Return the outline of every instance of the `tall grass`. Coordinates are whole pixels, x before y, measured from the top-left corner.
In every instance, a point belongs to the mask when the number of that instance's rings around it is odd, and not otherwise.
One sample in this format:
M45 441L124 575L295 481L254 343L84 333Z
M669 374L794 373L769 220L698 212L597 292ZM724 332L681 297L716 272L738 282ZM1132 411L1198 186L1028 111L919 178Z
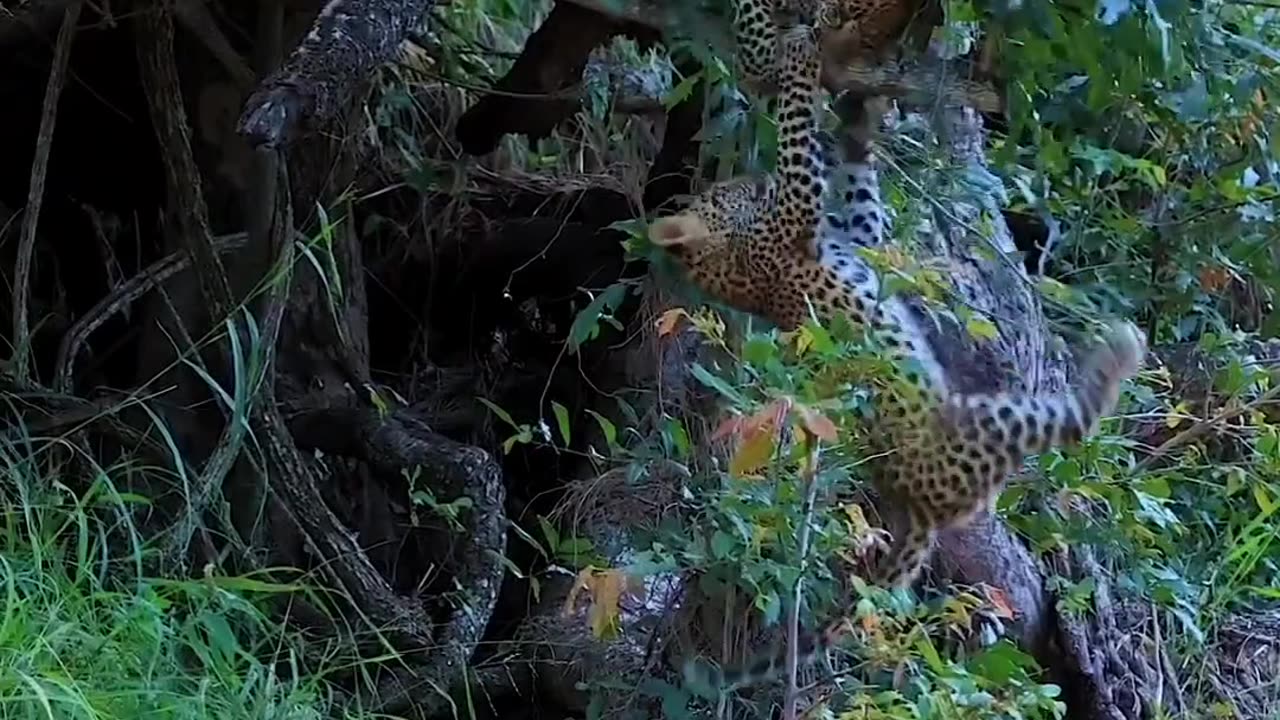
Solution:
M143 571L146 547L132 527L129 508L142 500L116 491L126 472L137 473L137 467L94 468L93 477L77 478L75 491L28 445L0 444L0 718L174 718L315 718L341 715L339 694L300 658L306 643L263 612L264 601L301 588L248 577L221 577L209 570L197 579L178 580L147 576Z

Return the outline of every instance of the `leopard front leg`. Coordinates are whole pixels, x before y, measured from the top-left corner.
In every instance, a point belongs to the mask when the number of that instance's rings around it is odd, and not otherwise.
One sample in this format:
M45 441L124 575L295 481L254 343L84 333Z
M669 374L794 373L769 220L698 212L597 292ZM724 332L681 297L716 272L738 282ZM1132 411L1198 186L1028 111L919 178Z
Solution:
M820 101L822 93L817 31L804 25L787 29L781 38L783 76L778 106L777 166L775 173L779 179L777 212L766 227L767 242L793 249L803 260L819 258L818 232L824 216L823 207L827 189L827 176L824 153L820 137Z
M777 93L780 80L779 61L778 31L774 19L774 0L735 0L733 29L742 84L756 94L767 97Z

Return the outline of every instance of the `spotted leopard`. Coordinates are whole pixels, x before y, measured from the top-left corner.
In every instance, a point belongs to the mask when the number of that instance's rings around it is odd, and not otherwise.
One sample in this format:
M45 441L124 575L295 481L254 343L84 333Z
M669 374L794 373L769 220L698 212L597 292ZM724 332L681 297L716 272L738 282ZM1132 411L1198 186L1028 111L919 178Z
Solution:
M678 214L657 219L648 232L653 243L667 248L683 265L691 281L727 305L768 319L783 329L795 328L813 313L822 320L842 314L863 325L901 367L907 383L889 382L875 389L883 446L893 453L878 461L873 476L880 493L906 511L906 528L894 538L887 556L874 568L872 580L888 588L910 585L923 567L938 530L963 525L994 502L1009 474L1030 454L1082 440L1117 403L1120 385L1140 369L1146 340L1132 323L1116 323L1107 330L1104 343L1086 355L1078 382L1066 392L1036 396L1008 393L954 393L914 314L899 296L881 296L880 278L858 253L858 247L882 243L885 223L874 156L866 144L846 143L843 161L831 176L844 185L833 195L845 213L825 212L822 204L832 190L817 131L821 93L818 39L810 27L795 27L781 35L778 166L773 176L738 179L712 186ZM719 675L719 684L731 687L767 676L778 668L776 657ZM840 622L802 641L806 662L819 655L839 630Z
M802 23L819 29L821 55L825 62L849 64L871 61L882 58L904 32L912 19L924 6L926 0L735 0L733 30L737 45L737 56L743 83L757 93L770 96L778 92L782 54L776 15L790 15Z

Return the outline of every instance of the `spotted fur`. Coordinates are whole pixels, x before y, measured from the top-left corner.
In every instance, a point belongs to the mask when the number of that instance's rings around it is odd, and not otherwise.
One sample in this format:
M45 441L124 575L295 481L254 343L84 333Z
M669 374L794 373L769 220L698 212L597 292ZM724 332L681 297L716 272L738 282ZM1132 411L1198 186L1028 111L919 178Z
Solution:
M684 265L691 281L729 306L767 318L785 330L797 327L813 312L820 320L843 314L862 324L903 370L907 383L890 383L876 389L876 409L886 456L878 461L873 475L880 493L904 510L907 522L871 578L885 587L906 587L918 576L939 530L967 524L975 514L991 506L1009 476L1029 454L1082 440L1117 403L1120 385L1140 369L1146 340L1132 323L1112 324L1103 343L1086 356L1079 381L1065 392L1037 396L1007 393L952 394L945 374L915 317L900 297L882 296L879 277L858 253L858 247L882 244L885 222L874 156L867 144L845 139L842 163L829 174L817 136L820 92L817 37L808 27L796 27L782 34L777 170L771 177L733 180L711 187L680 214L658 219L650 227L650 239L673 253ZM720 682L733 687L769 676L779 668L777 656L717 676ZM817 636L804 639L806 662L819 655L836 634L833 626ZM824 200L843 211L823 212Z
M903 33L923 4L923 0L735 0L734 31L740 75L746 86L765 96L773 96L779 89L783 50L779 41L777 15L791 15L801 24L814 26L820 33L821 56L828 62L850 64L870 61L883 57Z

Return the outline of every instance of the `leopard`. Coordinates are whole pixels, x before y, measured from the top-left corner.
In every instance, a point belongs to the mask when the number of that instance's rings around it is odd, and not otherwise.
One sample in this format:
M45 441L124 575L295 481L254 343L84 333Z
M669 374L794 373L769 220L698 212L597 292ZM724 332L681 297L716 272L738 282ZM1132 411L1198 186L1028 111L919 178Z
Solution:
M771 97L779 91L781 47L779 42L777 16L786 15L818 30L824 71L831 65L871 63L887 58L914 18L923 11L930 9L929 0L735 0L732 28L736 42L739 71L743 85L761 96ZM824 75L824 84L831 88L835 83L831 75Z
M982 511L990 512L1008 477L1031 455L1083 441L1118 404L1121 386L1141 369L1146 353L1146 337L1132 322L1109 322L1101 343L1082 356L1076 379L1065 391L1046 394L952 391L944 368L927 338L924 322L901 294L882 292L881 280L860 249L884 244L888 217L879 190L878 164L871 143L849 132L842 136L844 151L833 169L820 134L821 105L820 30L799 24L780 33L777 165L765 176L740 176L710 185L679 212L654 219L648 230L649 241L673 255L689 281L720 303L770 321L781 330L793 330L812 317L824 321L841 315L866 329L868 335L894 362L903 381L878 382L874 389L875 418L885 453L877 452L871 479L881 496L903 510L906 528L895 534L885 555L871 570L871 581L890 589L912 586L927 561L940 530L965 526ZM726 690L771 677L782 666L780 654L736 668L715 670L710 681ZM816 633L806 633L799 642L803 664L822 656L843 633L847 618L840 618ZM685 666L686 680L707 674L695 659Z

